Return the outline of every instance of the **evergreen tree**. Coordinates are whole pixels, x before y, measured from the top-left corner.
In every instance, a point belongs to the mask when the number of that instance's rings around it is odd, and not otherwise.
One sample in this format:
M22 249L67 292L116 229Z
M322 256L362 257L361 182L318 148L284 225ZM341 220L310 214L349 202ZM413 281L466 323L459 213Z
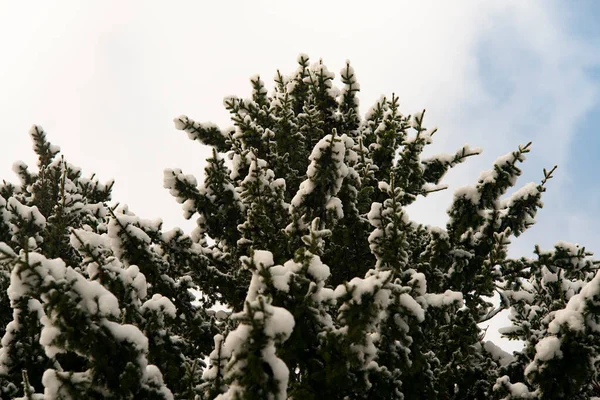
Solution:
M555 399L561 398L586 399L600 395L597 373L598 343L594 336L595 328L598 317L598 262L593 260L583 247L565 242L558 242L552 251L542 251L536 247L536 259L522 259L514 263L513 270L518 274L527 271L527 277L513 280L505 295L512 305L511 310L512 326L503 330L505 335L525 342L525 349L505 366L495 388L499 396L510 399L528 395L532 398Z
M465 146L453 154L422 156L437 130L425 128L425 110L409 115L401 114L398 96L382 97L362 118L359 108L359 83L348 61L340 72L341 88L334 86L335 77L321 61L311 64L307 55L299 55L297 70L288 77L278 71L271 92L259 76L252 77L250 98L227 97L224 102L235 127L226 130L182 116L175 119L175 127L212 149L202 181L175 168L165 170L163 184L182 206L185 219L196 217L197 227L188 235L178 228L165 232L160 221L137 217L127 206L111 203L112 182L103 185L67 162L38 126L30 130L38 160L37 173L18 161L13 169L21 182L0 184L0 397L29 399L112 398L221 400L280 399L586 399L600 395L598 382L600 290L598 264L584 248L559 241L552 252L535 249L534 258L510 259L507 254L511 239L520 235L532 225L553 170L545 171L541 183L530 183L507 195L516 184L530 143L500 158L474 184L455 191L446 227L425 226L410 220L405 208L422 197L447 188L440 182L450 169L481 151ZM507 337L525 342L524 350L510 355L486 340L480 324L509 308L512 326L502 331ZM496 294L500 302L489 301Z
M545 185L528 185L508 199L501 198L521 174L517 165L529 150L529 144L495 162L493 170L483 173L476 186L459 189L449 210L450 219L446 229L422 226L408 220L403 209L418 198L446 188L439 183L449 169L480 151L465 146L452 155L420 156L437 130L424 127L424 111L411 115L400 114L398 96L380 99L362 121L358 111L358 82L349 62L341 72L342 90L333 87L333 74L320 62L310 65L307 56L301 54L297 71L288 78L277 72L273 93L269 96L260 77L251 77L253 91L250 99L228 98L225 102L236 128L222 132L213 125L198 123L183 115L175 120L176 127L187 132L190 137L229 155L233 170L218 166L222 192L211 190L210 202L224 207L202 206L204 189L214 181L208 168L205 184L197 189L194 179L175 172L177 185L170 176L164 182L184 206L186 216L199 212L200 240L215 241L206 247L228 265L213 265L230 276L221 299L235 310L243 309L241 292L226 287L247 287L249 278L238 259L266 249L274 256L274 265L265 276L264 290L273 305L287 308L297 320L293 332L277 351L291 369L288 396L295 398L490 398L501 364L491 345L484 344L479 324L509 305L508 299L497 308L485 298L506 289L507 281L516 278L504 251L510 235L520 235L533 221ZM327 267L327 275L318 280L308 272L312 261ZM306 304L311 285L323 293ZM224 223L223 213L230 208L235 216ZM314 332L317 340L295 332Z

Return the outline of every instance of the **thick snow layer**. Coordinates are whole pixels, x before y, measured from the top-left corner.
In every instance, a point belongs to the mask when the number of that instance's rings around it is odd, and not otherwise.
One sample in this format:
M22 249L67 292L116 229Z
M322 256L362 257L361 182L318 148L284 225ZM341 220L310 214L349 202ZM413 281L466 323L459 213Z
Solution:
M278 384L278 396L275 397L274 400L284 400L286 397L289 375L289 370L286 364L281 359L277 357L276 352L275 346L268 346L263 349L262 353L262 357L265 362L269 365L273 374L273 377Z
M8 207L14 211L18 215L26 221L30 221L38 227L41 228L45 227L46 221L45 217L41 214L36 205L31 207L21 204L15 197L10 197L8 200Z
M509 290L504 290L503 293L506 297L516 302L523 301L529 304L533 303L535 299L535 293L529 291L524 289L520 289L522 290L515 290L517 291Z
M6 255L7 256L13 258L17 256L10 246L3 242L0 242L0 254Z
M507 199L503 205L510 207L514 205L517 201L526 200L531 197L536 197L541 195L540 188L538 184L534 182L530 182L522 187L516 191Z
M251 331L252 331L252 326L244 324L240 324L237 328L232 331L228 334L224 345L224 349L227 353L231 354L237 350L242 348L244 341L248 338Z
M540 362L548 361L557 358L562 358L563 354L561 350L561 342L559 338L555 336L548 336L543 338L537 343L535 347L536 353L534 359L525 369L525 375L527 376L539 367Z
M110 331L112 335L117 341L131 343L140 353L145 354L148 350L148 339L136 326L128 324L120 324L112 321L104 320L102 325Z
M52 322L45 315L41 320L43 327L40 334L39 342L44 348L45 353L49 358L53 358L56 354L64 352L62 348L55 345L54 341L58 338L61 332L60 329L52 325Z
M423 296L428 306L439 308L440 307L446 306L451 304L455 304L460 307L463 303L463 296L461 292L447 290L443 293L438 294L432 293L428 293Z
M35 274L27 273L21 273L20 268L14 268L11 275L11 284L8 289L9 297L16 300L22 296L29 295L31 290L35 290L41 285L47 285L54 281L65 281L72 282L72 289L77 293L80 298L80 306L87 310L88 312L105 316L119 316L120 312L117 299L113 294L97 282L87 280L80 274L70 267L66 267L64 263L61 259L48 260L42 255L35 253L28 253L29 264L33 266Z
M474 204L479 204L481 194L478 191L476 187L470 186L462 186L455 190L454 195L454 199L463 198L469 201Z
M124 282L131 285L137 293L138 297L143 300L147 295L147 290L148 288L145 276L140 271L138 266L134 265L130 265L124 272L126 276L132 280Z
M510 394L516 397L518 396L523 397L530 394L528 387L524 384L520 382L511 385L510 388Z
M18 160L14 162L13 162L11 170L16 174L19 175L23 170L27 170L28 168L27 164L23 161L22 160Z
M329 277L330 273L330 269L327 265L323 263L318 255L313 255L310 262L308 269L308 273L314 277L318 281L324 281Z
M273 255L271 252L264 250L255 250L252 256L252 258L253 262L257 265L261 265L263 267L268 267L274 264Z
M170 390L164 385L163 377L161 372L157 366L150 364L145 369L144 383L153 388L157 388L159 393L161 394L164 399L170 400L174 399L174 397Z
M272 338L278 337L281 340L287 340L292 333L295 323L293 316L289 311L283 308L269 305L268 307L265 307L265 312L272 314L265 320L264 333L268 336Z
M367 215L367 217L371 225L378 228L381 226L381 215L383 207L383 204L378 202L373 202L371 205L370 211Z
M91 375L89 370L84 372L64 372L53 369L47 369L42 376L42 383L45 389L44 392L44 398L48 400L62 399L71 398L71 395L63 383L63 381L69 381L83 386L84 383L91 384Z
M71 244L84 258L84 264L87 263L87 274L92 279L106 282L102 279L118 279L124 288L133 288L135 293L132 293L132 301L137 302L147 297L147 284L145 276L140 272L139 267L135 265L130 265L126 269L118 259L112 256L111 243L111 238L106 234L99 235L93 232L78 229L73 231L70 237ZM98 265L94 260L99 260L102 265Z
M105 234L101 235L94 232L83 230L85 229L75 229L70 236L70 244L76 249L80 250L85 246L94 249L110 248L110 238ZM97 255L96 253L93 255Z

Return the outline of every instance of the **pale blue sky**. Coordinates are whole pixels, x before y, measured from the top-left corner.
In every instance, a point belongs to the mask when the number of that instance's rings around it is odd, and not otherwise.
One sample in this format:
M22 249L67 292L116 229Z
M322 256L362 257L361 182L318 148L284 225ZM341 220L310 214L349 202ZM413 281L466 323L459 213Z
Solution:
M600 254L600 188L598 184L600 137L597 127L600 120L600 3L593 1L455 1L451 2L315 1L194 2L112 1L11 2L0 0L0 178L15 180L10 168L15 159L35 164L27 131L33 123L44 126L51 141L61 146L69 161L104 179L117 178L113 197L146 218L162 217L167 227L179 225L189 228L178 205L162 187L162 169L178 167L200 178L208 151L173 128L172 119L183 113L197 120L230 125L221 99L228 94L249 95L248 77L259 72L267 82L278 68L285 72L294 71L296 54L305 52L315 59L322 57L331 71L339 72L347 58L352 61L362 88L361 107L363 112L382 94L398 93L405 114L427 107L427 124L440 127L432 151L452 152L465 142L485 149L481 156L457 168L446 179L451 189L419 203L408 211L415 220L442 225L454 188L475 182L480 170L489 168L495 158L531 140L533 145L521 183L542 179L542 168L560 165L544 199L546 206L538 215L539 224L513 245L513 254L530 254L536 242L547 248L558 240L577 241Z

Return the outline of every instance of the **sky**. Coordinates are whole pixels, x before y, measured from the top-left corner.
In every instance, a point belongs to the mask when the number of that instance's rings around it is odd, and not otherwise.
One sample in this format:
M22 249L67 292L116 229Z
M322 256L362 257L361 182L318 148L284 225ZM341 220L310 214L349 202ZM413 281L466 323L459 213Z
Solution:
M201 178L209 150L175 129L172 120L183 113L200 122L211 121L225 128L231 125L221 101L226 95L249 96L249 77L258 73L267 83L279 68L284 73L294 72L298 53L307 53L315 61L321 58L331 71L340 71L347 59L352 63L361 86L361 112L365 112L381 95L397 94L406 115L426 108L426 125L440 128L428 153L453 152L465 143L483 148L484 153L451 171L445 179L449 189L420 201L408 209L411 219L443 227L454 189L475 182L481 170L490 168L495 158L533 141L519 185L542 179L542 169L559 165L544 197L545 208L538 213L538 224L512 243L511 255L530 255L536 243L547 249L560 239L581 244L600 255L600 186L595 183L600 172L600 124L600 3L593 1L561 2L549 0L465 1L369 1L243 1L211 2L198 1L0 2L0 180L17 181L10 167L19 159L34 167L35 162L28 130L34 124L43 126L51 142L60 146L67 160L83 169L84 174L96 173L102 181L116 178L113 197L144 218L162 217L166 229L178 225L189 231L194 223L183 219L180 207L161 185L164 168L180 168Z

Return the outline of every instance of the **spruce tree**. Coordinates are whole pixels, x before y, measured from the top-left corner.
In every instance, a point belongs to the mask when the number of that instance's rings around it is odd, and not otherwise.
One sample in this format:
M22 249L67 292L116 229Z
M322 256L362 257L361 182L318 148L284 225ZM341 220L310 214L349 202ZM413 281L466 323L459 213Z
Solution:
M294 398L490 398L501 364L493 347L482 342L483 333L479 325L510 304L504 301L498 308L486 299L507 285L509 271L505 248L511 235L518 236L529 227L539 206L544 184L527 186L507 200L502 197L515 184L529 144L497 160L492 170L482 174L477 185L457 190L446 229L423 226L408 220L404 208L418 198L446 188L439 183L448 170L480 151L466 146L452 154L423 158L421 154L437 130L424 127L424 112L402 115L397 95L381 98L362 120L359 113L356 74L348 62L341 73L342 90L333 85L334 76L321 61L311 65L306 55L299 56L297 72L287 77L278 72L270 95L259 77L251 77L252 93L251 99L227 98L224 103L233 116L234 128L225 130L181 116L175 120L176 127L187 132L189 137L214 148L211 166L221 152L229 155L231 166L208 167L206 183L196 188L195 180L177 171L164 182L182 204L187 218L199 212L197 241L213 242L207 248L227 264L213 263L222 273L230 275L222 290L222 301L235 310L243 310L241 287L248 287L250 278L239 259L268 249L276 265L263 269L264 290L272 305L288 308L296 320L290 339L280 344L278 352L291 370L287 396ZM314 261L328 272L319 279L308 272ZM311 337L295 332L315 332ZM315 297L311 287L322 293Z
M152 314L164 313L158 305L164 305L171 314L174 307L168 299L152 299L142 303L148 290L146 279L137 266L125 268L115 254L118 249L111 241L108 234L112 210L108 205L112 183L102 185L96 179L83 177L80 170L58 157L59 149L48 141L41 127L33 127L31 133L38 158L38 172L30 172L24 163L15 163L14 169L21 181L20 186L4 182L1 189L3 230L1 234L5 241L0 244L0 262L5 290L2 294L2 302L11 306L2 310L4 320L10 320L3 327L2 346L0 350L0 388L3 397L11 398L21 395L36 397L35 390L42 390L47 398L132 398L140 395L149 398L172 398L172 392L164 385L161 370L148 362L148 338L140 329Z
M399 96L382 97L362 117L359 107L359 82L349 62L342 67L340 89L322 61L311 64L307 55L299 55L297 71L288 76L277 71L271 91L259 76L252 77L250 98L227 97L224 102L235 127L224 129L183 116L175 118L175 128L187 132L189 138L212 148L201 181L177 168L164 170L163 184L182 206L185 219L196 218L196 228L188 234L177 228L164 232L161 220L150 220L111 200L112 181L103 185L67 162L38 126L30 131L39 163L35 172L19 161L13 168L20 182L0 184L0 396L9 398L220 399L528 399L589 398L600 395L596 370L600 350L597 338L600 298L598 264L583 247L560 241L551 252L535 248L534 257L513 259L507 256L509 243L532 225L553 170L545 171L541 182L527 184L513 192L531 143L499 158L473 185L456 189L445 227L426 226L410 220L405 207L446 187L441 181L448 171L482 150L463 146L454 153L422 156L438 130L425 127L425 110L408 115L401 113ZM487 340L481 324L508 308L512 325L502 331L506 337L525 342L524 350L509 355Z

